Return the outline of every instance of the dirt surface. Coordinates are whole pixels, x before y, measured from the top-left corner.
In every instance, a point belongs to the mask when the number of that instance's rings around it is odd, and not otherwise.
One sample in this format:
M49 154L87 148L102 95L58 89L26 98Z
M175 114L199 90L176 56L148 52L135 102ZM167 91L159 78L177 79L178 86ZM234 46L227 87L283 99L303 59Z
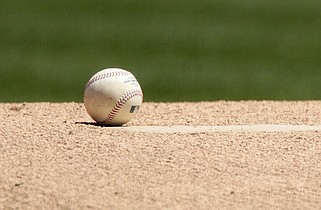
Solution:
M189 132L182 133L140 132L94 125L81 103L7 103L0 105L0 209L215 209L321 209L321 131L275 132ZM321 125L321 101L301 101L297 102L249 101L233 102L220 101L216 102L184 103L144 103L138 116L126 126L203 126L273 124L298 125Z

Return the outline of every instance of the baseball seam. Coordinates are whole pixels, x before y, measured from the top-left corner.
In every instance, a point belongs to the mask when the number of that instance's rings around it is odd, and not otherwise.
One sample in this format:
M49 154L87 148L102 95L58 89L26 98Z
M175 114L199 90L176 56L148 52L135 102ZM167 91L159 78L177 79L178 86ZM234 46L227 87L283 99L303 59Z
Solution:
M143 95L142 91L138 90L130 90L120 97L120 98L116 103L105 119L105 120L102 121L98 123L102 123L107 124L109 123L114 119L117 114L126 103L128 100L136 96L140 96L143 97Z
M102 74L100 74L96 76L89 80L87 84L86 85L85 89L87 89L90 85L99 80L104 79L110 77L124 76L128 76L131 75L129 72L125 71L111 71L113 72L109 72Z

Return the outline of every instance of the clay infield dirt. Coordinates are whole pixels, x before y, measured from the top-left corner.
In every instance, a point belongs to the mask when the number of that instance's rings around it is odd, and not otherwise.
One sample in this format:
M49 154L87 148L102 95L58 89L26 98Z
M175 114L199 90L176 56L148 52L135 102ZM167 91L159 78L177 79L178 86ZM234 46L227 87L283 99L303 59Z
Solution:
M238 102L218 101L216 102L182 103L144 103L137 117L123 128L115 127L104 127L95 125L85 110L82 103L0 103L0 209L218 209L321 209L321 128L321 101L242 101ZM272 125L267 129L250 130L247 126ZM223 126L245 126L240 129L220 130ZM282 127L272 127L278 124Z

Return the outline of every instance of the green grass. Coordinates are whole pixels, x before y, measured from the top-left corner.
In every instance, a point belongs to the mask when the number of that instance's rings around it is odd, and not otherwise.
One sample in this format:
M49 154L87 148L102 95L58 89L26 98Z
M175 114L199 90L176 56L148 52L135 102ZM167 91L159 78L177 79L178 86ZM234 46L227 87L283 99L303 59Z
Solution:
M142 86L145 96L145 101L178 101L267 99L280 100L296 100L321 99L321 1L313 0L300 1L228 0L221 1L205 0L167 0L163 1L149 0L136 1L132 0L80 0L53 0L49 1L37 0L22 1L18 0L3 0L0 9L0 101L6 102L35 101L81 101L84 87L88 79L96 72L107 67L122 67L135 74Z

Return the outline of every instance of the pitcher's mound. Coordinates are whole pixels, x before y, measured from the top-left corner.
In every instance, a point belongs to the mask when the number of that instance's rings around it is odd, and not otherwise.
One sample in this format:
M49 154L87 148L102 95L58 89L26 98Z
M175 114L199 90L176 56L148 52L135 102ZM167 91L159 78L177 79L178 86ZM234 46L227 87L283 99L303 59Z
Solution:
M259 209L263 208L280 209L319 209L321 205L321 128L321 101L280 102L270 101L243 101L237 102L219 101L217 102L182 103L144 103L137 117L125 126L119 127L111 127L97 126L85 111L83 104L75 103L12 103L0 104L0 209L217 209Z

